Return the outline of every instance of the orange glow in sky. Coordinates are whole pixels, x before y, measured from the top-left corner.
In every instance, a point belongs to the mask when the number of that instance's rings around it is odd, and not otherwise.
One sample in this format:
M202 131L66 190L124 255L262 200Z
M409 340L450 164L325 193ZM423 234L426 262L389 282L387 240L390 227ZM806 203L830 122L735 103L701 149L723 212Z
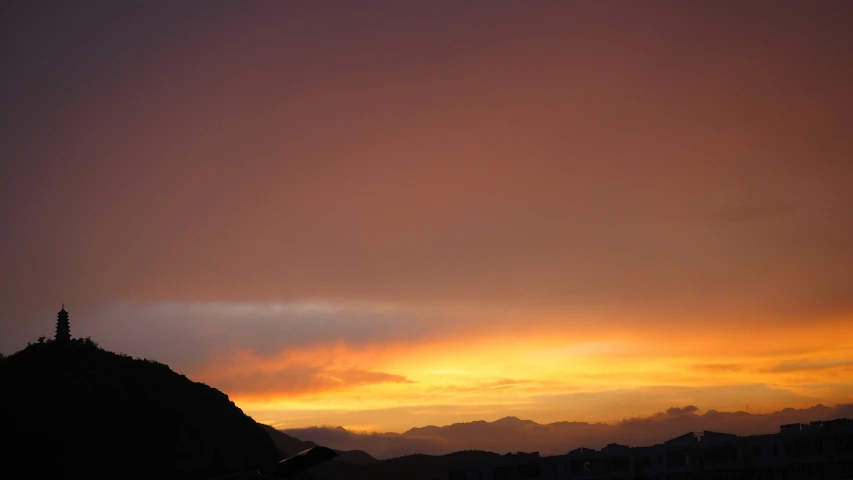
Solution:
M806 407L821 403L849 403L853 398L847 381L853 369L849 343L853 330L850 319L834 319L807 325L781 325L758 338L757 331L769 331L761 322L688 328L676 321L648 323L647 328L628 330L609 326L606 318L585 326L555 320L515 323L478 334L457 334L452 325L434 340L353 347L342 344L290 349L265 356L242 351L216 360L194 375L231 393L232 399L252 416L287 429L322 424L341 425L349 429L402 432L415 425L444 424L451 420L494 419L517 414L546 424L567 419L612 422L628 417L650 415L671 406L700 405L705 409L766 413L789 407ZM293 371L311 372L312 377L302 379L296 388L287 380Z

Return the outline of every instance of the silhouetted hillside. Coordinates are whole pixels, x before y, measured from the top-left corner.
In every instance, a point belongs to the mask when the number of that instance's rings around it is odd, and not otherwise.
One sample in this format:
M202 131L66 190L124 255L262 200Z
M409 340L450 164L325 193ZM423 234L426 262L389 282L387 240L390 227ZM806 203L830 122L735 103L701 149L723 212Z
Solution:
M303 441L288 435L278 430L271 426L263 424L259 424L262 429L269 435L280 452L286 457L288 457L307 449L317 446L316 443L308 441Z
M352 450L348 451L336 450L337 454L338 452L340 457L336 457L333 461L362 465L377 462L378 460L362 450Z
M441 456L435 456L418 454L406 456L364 464L355 464L332 461L314 467L309 474L316 480L334 480L338 479L357 480L396 480L400 479L415 480L447 480L448 471L455 469L464 469L468 466L479 465L500 458L499 454L477 451L461 451Z
M286 456L291 456L303 450L317 446L316 443L309 441L303 441L282 432L269 425L259 424L270 436L278 449ZM365 452L360 450L335 450L340 455L332 460L355 464L363 464L375 462L377 460Z
M266 431L231 402L222 392L179 375L163 364L108 352L99 348L91 341L74 340L70 343L47 342L34 344L0 362L0 422L5 440L2 470L8 472L27 472L35 478L154 478L201 479L271 464L281 459L281 454Z

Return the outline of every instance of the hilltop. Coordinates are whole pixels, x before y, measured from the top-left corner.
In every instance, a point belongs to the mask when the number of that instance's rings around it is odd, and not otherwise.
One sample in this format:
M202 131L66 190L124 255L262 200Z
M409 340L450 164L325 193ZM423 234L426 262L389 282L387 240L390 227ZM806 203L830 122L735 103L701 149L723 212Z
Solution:
M202 479L272 464L283 457L270 435L220 391L176 373L164 364L105 351L89 339L62 342L41 341L0 360L0 419L5 439L3 471L29 472L38 478L151 478Z

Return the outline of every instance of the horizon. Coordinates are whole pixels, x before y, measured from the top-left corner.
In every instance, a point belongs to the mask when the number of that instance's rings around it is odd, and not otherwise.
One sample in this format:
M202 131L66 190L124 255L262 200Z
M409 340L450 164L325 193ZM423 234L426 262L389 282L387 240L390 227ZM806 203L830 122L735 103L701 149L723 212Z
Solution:
M239 395L219 385L156 356L124 351L112 347L123 340L138 340L132 336L126 336L118 329L112 329L105 343L93 337L103 349L166 363L177 372L221 390L245 412L257 420L281 430L290 430L314 427L342 427L351 432L401 433L416 428L482 421L490 422L507 417L521 418L545 425L557 422L584 422L595 424L615 425L630 419L652 418L667 410L702 405L701 412L714 411L726 413L744 412L757 415L778 413L786 409L806 409L819 405L832 405L841 406L853 403L842 395L839 401L806 398L776 406L761 402L743 403L748 396L774 390L767 385L751 383L700 388L680 385L655 385L647 387L625 387L583 392L574 391L569 394L584 398L588 410L581 415L572 415L570 408L558 408L545 412L542 418L533 413L525 414L523 408L516 405L482 405L473 413L454 405L435 403L414 413L405 407L392 409L403 410L399 421L391 428L385 428L380 424L372 424L361 421L351 422L325 423L311 419L303 421L283 420L277 414L280 410L270 407L266 401L247 401ZM805 364L798 364L796 359L787 354L780 357L786 360L762 371L785 371L802 369L808 372L823 369L846 371L853 362L843 361L821 365L807 359ZM387 415L388 409L350 411L336 415L328 415L324 418L354 418L359 419ZM644 409L623 407L641 400L648 395L653 401L647 402ZM75 315L70 307L72 338L87 338L91 335L75 336ZM607 408L590 409L589 405L593 405L602 398L611 402ZM324 310L315 304L306 304L301 308L315 314ZM416 424L418 418L449 419L445 422L424 420ZM499 389L513 386L514 382L497 385ZM444 415L430 415L429 408ZM850 387L839 385L843 392ZM660 398L674 399L661 402ZM208 308L195 308L207 312ZM407 379L404 384L412 382Z
M657 412L650 415L631 417L624 417L618 420L602 421L587 421L565 420L547 423L539 422L531 418L521 418L511 415L493 419L481 418L441 425L415 425L404 431L387 431L363 430L356 428L348 428L342 425L311 425L287 427L283 426L278 427L269 423L264 423L283 432L313 429L343 429L350 433L359 434L387 433L402 434L412 430L433 427L445 427L463 424L478 423L495 423L504 420L517 420L521 422L532 422L541 426L547 426L559 423L582 423L592 425L616 425L627 421L644 420L665 414L665 412ZM744 410L730 412L718 411L713 409L701 410L691 404L684 407L669 407L676 410L697 408L698 410L680 413L680 415L687 415L704 416L709 413L714 414L722 413L727 414L770 415L793 411L811 410L817 408L833 408L846 407L853 404L838 404L831 406L817 404L798 409L787 407L780 410L765 412L751 412ZM812 421L820 421L835 420L835 418L817 418ZM769 428L778 430L779 426ZM766 433L775 433L775 431L769 431Z
M281 431L293 431L317 429L343 429L350 433L361 434L372 434L376 433L401 434L414 430L435 427L445 427L465 424L488 423L496 423L505 420L516 420L522 422L532 422L538 425L547 426L562 423L580 423L590 425L616 425L629 422L666 418L672 416L698 416L702 417L712 414L743 414L753 416L771 416L786 413L792 413L809 412L820 409L830 409L839 410L853 407L853 403L847 404L840 403L830 406L819 403L800 408L788 407L777 410L762 412L755 412L747 405L744 410L730 411L721 411L713 409L704 410L694 405L686 405L682 407L671 406L664 411L659 411L649 415L626 416L616 417L606 420L559 420L555 422L538 422L532 418L520 418L514 415L508 415L491 419L487 417L460 421L451 424L435 425L414 425L403 431L394 432L390 431L379 431L348 426L327 424L323 425L278 425L274 422L257 420L260 423L271 426ZM114 354L128 355L122 352L114 352L104 348L95 340L90 337L76 337L70 336L69 339L74 342L83 340L85 345L90 345ZM41 336L34 342L28 342L27 346L35 344L60 342L58 338L51 338L47 336ZM135 359L160 363L157 359L130 356ZM834 418L821 418L814 421L825 421ZM767 428L776 429L775 424ZM65 311L63 303L61 311ZM853 415L853 409L849 411Z
M0 352L7 356L42 335L52 336L60 303L70 312L70 335L93 338L107 350L158 360L185 376L219 389L253 419L285 429L327 425L381 433L513 416L546 424L564 420L614 423L696 405L705 411L765 413L853 403L853 153L853 62L853 3L724 3L542 2L331 2L321 5L86 1L70 3L9 2L0 11L0 79L0 222L6 229L0 239Z
M694 405L674 406L650 413L631 415L617 414L606 418L565 418L546 422L538 421L530 417L522 418L516 415L508 415L487 417L471 418L440 424L409 425L397 431L373 429L362 425L318 424L283 424L276 421L259 417L241 407L244 411L258 422L272 427L284 432L303 432L316 429L323 430L343 429L348 433L359 435L388 434L404 434L413 430L434 427L440 428L467 424L486 423L490 424L509 419L514 419L523 422L532 422L541 426L551 426L562 423L580 423L592 426L617 426L631 422L668 419L672 416L679 417L687 416L706 417L710 414L744 414L749 416L774 418L781 414L789 413L800 414L818 409L829 409L838 411L848 408L853 418L853 402L848 403L840 402L833 406L820 403L808 405L788 406L773 409L756 411L745 404L745 409L728 411L711 408L703 409ZM747 431L751 434L774 433L781 424L771 422L762 425L762 429L743 430L737 427L729 426L733 433L738 435ZM110 350L89 336L83 337L76 337L72 335L70 339L93 341L98 347L117 354L128 355L124 352ZM795 423L831 420L834 418L822 418L812 419L800 416ZM53 342L58 340L46 335L38 337L37 342L28 342L28 346L43 341ZM59 315L65 314L64 322L69 318L63 302ZM156 358L131 355L131 357L158 362ZM166 364L180 375L185 373ZM631 392L626 389L619 389L623 392ZM204 381L191 378L196 381Z
M686 436L719 435L747 440L767 441L768 437L789 436L791 432L802 433L808 437L834 435L835 443L846 437L837 435L853 426L853 403L832 406L817 405L802 409L788 409L768 414L734 412L704 411L695 406L673 407L650 416L625 418L613 424L562 421L543 425L531 420L510 416L492 421L481 420L442 426L415 427L401 434L351 431L333 426L283 429L284 436L275 436L271 427L267 432L272 443L282 452L307 451L314 447L346 454L345 464L390 459L416 454L440 456L467 451L498 452L532 452L549 457L571 455L581 449L604 452L613 447L659 447L682 441ZM5 378L16 383L39 371L42 379L53 378L44 385L49 389L70 389L56 378L68 379L80 374L81 365L86 373L75 380L85 383L106 373L115 378L123 378L122 371L148 369L143 377L152 377L133 387L143 389L162 382L178 381L184 392L172 397L179 398L196 388L209 394L212 390L172 371L167 366L152 359L137 358L104 349L89 338L69 338L66 330L58 328L55 340L43 337L7 358L0 358ZM206 408L217 404L241 413L236 414L263 433L262 424L241 412L227 397L214 394L208 398L213 401ZM97 397L83 395L76 400L82 408ZM64 309L56 326L67 325ZM119 389L104 393L108 396L125 390ZM369 456L351 455L358 451L366 452ZM88 360L78 363L68 361L74 358ZM148 396L136 394L143 403Z
M829 415L833 418L824 416L813 420L803 421L799 420L793 423L802 424L849 418L839 416L848 410L853 418L853 403L830 406L819 403L802 408L786 407L779 410L764 412L755 412L748 409L728 412L711 409L704 410L694 405L686 405L682 407L670 407L664 411L656 412L650 415L640 415L631 417L623 416L613 420L561 420L549 423L539 422L531 418L520 418L514 415L509 415L492 419L482 418L441 425L415 425L402 432L364 430L338 425L276 426L273 422L257 421L283 432L319 429L338 430L342 429L349 433L360 435L385 434L399 434L408 433L412 430L424 429L434 427L442 428L468 424L494 424L507 420L517 421L526 424L531 422L540 426L552 426L557 424L576 423L593 426L602 425L618 425L632 422L654 420L659 421L688 416L693 417L706 417L710 415L742 415L765 417L789 413L812 415L814 411L833 410L840 413ZM69 337L69 340L60 341L60 339L42 335L34 342L28 342L27 346L38 344L60 344L71 341L77 344L90 346L114 354L128 356L126 353L109 351L89 337ZM157 359L129 356L138 360L159 363ZM766 423L767 433L777 429L777 424ZM779 429L785 424L778 424Z

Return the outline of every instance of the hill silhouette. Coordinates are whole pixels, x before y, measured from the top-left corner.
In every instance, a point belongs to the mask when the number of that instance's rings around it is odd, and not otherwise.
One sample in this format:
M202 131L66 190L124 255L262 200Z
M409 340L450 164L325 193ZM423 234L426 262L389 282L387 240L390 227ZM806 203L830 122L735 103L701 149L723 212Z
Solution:
M105 351L88 339L65 342L45 342L41 340L0 361L0 424L7 442L2 451L4 460L1 472L30 472L37 478L151 478L204 479L273 464L283 456L268 433L220 391L176 373L164 364Z
M309 441L303 441L282 432L269 425L259 424L262 429L269 435L278 449L284 456L288 457L307 449L317 446L316 443Z
M351 450L347 451L341 450L335 450L340 455L332 461L336 461L358 465L363 465L377 462L378 460L362 450Z
M495 453L479 451L460 451L449 454L439 456L416 454L362 464L356 464L339 461L333 461L318 465L310 470L310 478L318 480L334 480L338 479L357 480L396 480L400 479L415 480L446 480L451 469L463 469L468 466L479 465L498 459L502 456Z
M316 443L309 441L303 441L282 432L269 425L261 424L259 425L269 434L277 448L286 456L290 456L306 449L318 446ZM355 464L365 464L375 462L377 460L365 452L360 450L335 450L340 455L331 461L336 461Z

